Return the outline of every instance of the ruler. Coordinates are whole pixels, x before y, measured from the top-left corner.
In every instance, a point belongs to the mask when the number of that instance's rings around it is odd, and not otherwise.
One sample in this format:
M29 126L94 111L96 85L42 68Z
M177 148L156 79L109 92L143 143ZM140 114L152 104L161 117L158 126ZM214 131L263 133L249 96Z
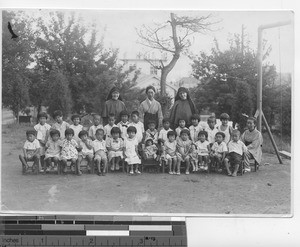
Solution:
M13 246L63 246L67 247L80 246L159 246L170 246L187 247L187 238L185 217L165 217L133 216L111 216L107 215L103 216L97 215L39 215L37 216L0 216L0 247Z

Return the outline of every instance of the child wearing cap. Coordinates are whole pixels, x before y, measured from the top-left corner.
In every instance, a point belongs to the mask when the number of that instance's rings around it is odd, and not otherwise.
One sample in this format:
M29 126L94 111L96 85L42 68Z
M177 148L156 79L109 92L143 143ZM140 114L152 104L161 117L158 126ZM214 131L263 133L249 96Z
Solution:
M27 162L30 161L34 161L33 167L33 171L35 171L39 168L40 154L40 144L38 140L36 138L36 132L33 128L33 130L27 130L26 133L26 137L27 139L24 144L23 149L23 155L19 155L19 158L22 164L23 168L24 172L25 171L28 169L28 165Z
M219 132L223 132L225 135L224 141L227 145L228 143L229 142L231 138L231 134L233 130L234 129L230 126L228 124L230 118L228 114L227 113L223 113L220 115L220 119L222 123L221 125L217 127L218 131Z

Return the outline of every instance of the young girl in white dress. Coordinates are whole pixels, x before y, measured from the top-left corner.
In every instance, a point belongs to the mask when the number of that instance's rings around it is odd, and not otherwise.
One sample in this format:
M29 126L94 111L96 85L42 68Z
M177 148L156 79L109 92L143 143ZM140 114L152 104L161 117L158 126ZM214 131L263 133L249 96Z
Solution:
M119 170L119 163L120 161L123 157L123 152L124 144L123 140L120 136L121 134L121 130L117 127L112 127L110 135L112 136L108 138L107 137L107 141L106 145L108 152L108 159L111 164L111 169L112 171L117 170Z

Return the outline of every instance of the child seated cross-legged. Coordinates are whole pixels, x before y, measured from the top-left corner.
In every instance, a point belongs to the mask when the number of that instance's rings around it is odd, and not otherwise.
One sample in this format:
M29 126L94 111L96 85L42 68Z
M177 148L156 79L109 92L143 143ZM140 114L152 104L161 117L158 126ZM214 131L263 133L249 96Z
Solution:
M108 152L108 159L110 163L110 167L111 171L118 170L119 170L119 163L123 157L123 153L124 143L123 139L120 137L121 133L120 129L117 127L113 127L111 130L111 137L107 138L106 141L106 145Z
M211 164L216 164L216 168L218 172L222 172L222 170L220 167L222 164L224 160L227 150L228 150L227 147L226 143L224 142L225 134L222 132L217 132L215 136L216 142L212 145L210 155L211 160Z
M209 155L210 149L210 145L208 141L207 140L208 135L206 131L200 131L198 135L198 140L196 143L197 148L198 152L198 156L199 168L204 170L208 170Z
M177 158L177 175L180 175L180 170L181 162L185 162L186 164L186 175L190 174L189 173L190 163L190 157L192 141L189 138L189 130L185 129L184 129L180 132L180 136L177 139L177 154L176 152Z
M78 157L78 151L80 151L80 149L77 142L73 139L74 135L74 130L69 128L67 130L66 128L64 135L65 135L65 139L62 141L61 146L61 161L63 170L63 174L67 172L67 161L70 160L71 162L71 169L74 173L75 171L75 167Z
M137 131L135 127L134 126L130 126L127 130L128 138L127 137L124 141L124 154L125 160L130 167L130 174L134 174L134 171L136 172L135 173L139 174L141 173L139 170L139 166L141 163L140 155L138 153L138 143L139 145L138 139L136 136ZM135 170L134 170L134 166L135 166Z
M172 174L176 174L175 167L176 169L177 162L176 147L177 149L176 132L174 131L169 131L167 134L168 139L164 142L164 150L163 157L165 161L166 161L169 168L169 174L174 175Z
M88 138L88 132L84 130L83 130L79 132L78 136L80 139L78 143L79 149L81 150L78 155L77 166L77 175L82 175L82 172L80 168L81 162L83 159L87 159L88 164L87 165L87 170L90 171L92 166L93 158L94 156L93 145L92 141Z
M145 146L143 150L144 159L146 160L151 159L157 159L158 155L157 157L157 152L158 148L157 147L154 143L152 138L147 138L145 142Z
M238 130L233 130L232 133L232 139L228 144L228 152L224 160L224 162L227 172L228 175L231 176L235 177L237 176L237 172L242 161L242 157L243 153L247 152L247 148L244 143L240 140L240 131ZM234 171L232 172L231 172L229 164L230 161L230 165L234 167Z
M97 167L98 171L98 175L101 176L99 175L105 176L106 171L107 167L107 155L106 142L104 139L104 130L102 129L97 129L96 132L96 138L93 142L93 146L95 154L94 161ZM101 169L101 161L103 165L103 169Z
M33 171L35 171L35 172L39 169L40 153L40 144L38 140L36 138L36 132L33 128L33 130L27 130L26 133L26 137L27 139L23 147L23 155L19 155L19 158L21 162L23 167L23 171L27 171L28 167L27 161L34 161L33 167Z
M47 142L45 146L46 151L45 152L45 162L44 173L45 173L51 170L54 170L55 166L58 170L59 168L60 157L61 147L60 133L58 130L52 129L54 130L50 130L50 137ZM53 161L53 166L52 164Z

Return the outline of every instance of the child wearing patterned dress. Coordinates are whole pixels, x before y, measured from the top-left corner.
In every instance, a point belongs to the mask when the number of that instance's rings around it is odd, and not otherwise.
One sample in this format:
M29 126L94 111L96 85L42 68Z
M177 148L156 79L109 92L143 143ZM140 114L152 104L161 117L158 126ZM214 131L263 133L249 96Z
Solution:
M49 131L51 127L50 125L46 123L48 116L45 112L40 112L37 117L39 121L39 123L34 126L34 128L37 132L37 140L39 141L40 145L40 157L41 167L43 170L44 166L45 150L45 145L47 141L49 133Z
M30 161L34 161L33 168L34 171L39 168L39 164L40 156L39 154L40 150L40 146L39 142L36 138L36 131L34 130L27 130L26 133L26 137L27 139L23 147L23 155L19 155L19 158L25 171L28 169L28 165L27 162Z
M170 127L170 120L168 118L164 118L163 121L163 127L160 131L159 134L158 139L162 139L164 142L168 140L168 138L167 134L169 131L173 131Z
M136 135L137 130L136 129L134 126L130 126L127 130L128 138L127 137L124 141L124 154L125 160L130 167L130 174L134 174L134 165L135 167L135 173L139 174L141 173L139 170L139 166L141 163L140 155L138 153L138 145L139 143L137 138Z
M190 160L191 146L192 142L189 138L189 130L185 129L183 129L180 133L179 139L178 137L177 139L177 153L176 151L177 159L177 175L180 175L180 170L181 162L185 162L186 164L186 175L188 175L189 174Z
M62 111L58 110L53 113L53 118L56 122L53 124L51 128L54 129L58 130L60 133L60 139L63 140L65 139L65 132L70 126L67 122L63 121L63 116Z
M220 167L223 162L227 151L228 151L226 143L223 141L225 137L225 134L222 132L217 132L215 136L216 142L212 145L210 155L212 164L216 164L216 168L218 172L222 172L222 170Z
M127 133L127 129L130 123L129 124L128 118L129 120L129 115L127 111L122 111L120 114L121 120L117 125L121 131L121 137L123 140L128 137Z
M99 114L95 114L93 117L93 121L94 125L92 125L89 129L89 138L90 136L91 140L95 140L96 137L95 136L97 129L103 129L104 131L103 125L99 123L101 123L101 116Z
M70 160L71 160L71 168L74 172L76 170L74 169L78 158L78 151L80 150L78 144L73 138L74 134L74 130L69 128L67 130L66 128L64 135L65 135L65 139L62 141L61 146L61 164L62 162L63 173L66 173L67 171L67 161Z
M74 139L78 142L80 141L79 132L83 130L83 126L80 124L81 120L80 116L78 115L72 115L71 119L73 123L74 124L70 125L70 128L74 130Z
M105 174L107 167L107 155L106 142L104 139L104 130L102 129L97 129L96 132L96 140L93 141L93 146L95 154L94 161L97 167L98 171L98 175L101 176L99 175L105 176ZM102 160L103 167L102 171L101 169L101 162Z
M158 148L157 147L154 143L152 138L147 138L145 142L145 146L143 151L144 157L145 160L150 159L156 159L157 157L157 152Z
M78 155L77 166L77 175L82 175L82 172L80 168L81 163L82 159L84 159L86 158L88 162L87 166L87 170L90 171L90 168L91 170L94 154L93 147L93 143L88 137L88 132L84 130L81 130L78 135L80 139L78 143L79 149L81 149L81 150Z
M108 120L108 124L104 126L105 139L112 137L111 135L111 131L113 127L117 127L117 125L115 123L115 115L113 114L109 114Z
M191 146L190 157L190 163L192 166L192 170L193 168L192 172L194 172L198 171L198 152L197 147L194 142L193 144L192 142Z
M111 130L111 137L109 137L106 141L106 145L108 152L108 159L110 163L111 166L110 167L111 171L118 170L119 170L119 163L123 156L124 141L123 140L120 136L121 132L119 128L117 127L113 127Z
M175 171L177 163L177 158L176 151L177 145L176 136L176 132L172 131L170 131L167 133L168 141L167 139L164 143L164 151L163 156L165 161L166 161L169 168L169 174L171 175L176 174L176 171Z
M190 137L193 143L197 143L196 142L198 139L198 134L202 129L199 123L200 119L200 116L197 114L193 114L191 118L192 125L189 128L190 133Z
M59 165L60 158L61 146L60 133L58 130L54 130L54 129L50 131L50 137L47 142L45 146L46 151L45 152L45 160L44 173L48 172L50 169L59 168L58 163ZM53 165L52 167L52 163L53 161Z
M233 130L232 135L232 139L228 144L228 152L224 160L224 162L227 172L228 175L231 176L236 177L238 169L242 161L242 157L243 153L247 152L247 148L244 143L240 140L240 131L238 130ZM230 161L230 165L234 167L234 171L232 172L231 173L229 163Z
M180 119L178 123L179 126L175 129L177 136L177 140L180 136L181 131L185 129L185 130L189 130L186 126L185 128L186 123L185 120L181 119Z
M198 135L198 140L196 143L197 148L198 152L198 160L200 168L201 169L206 170L208 169L209 155L210 149L210 145L208 141L207 140L208 135L206 131L200 131Z
M148 123L148 128L146 132L145 133L145 138L143 139L148 140L150 137L153 140L154 144L157 144L158 140L158 131L154 128L156 127L155 124L156 124L154 120L149 120Z

